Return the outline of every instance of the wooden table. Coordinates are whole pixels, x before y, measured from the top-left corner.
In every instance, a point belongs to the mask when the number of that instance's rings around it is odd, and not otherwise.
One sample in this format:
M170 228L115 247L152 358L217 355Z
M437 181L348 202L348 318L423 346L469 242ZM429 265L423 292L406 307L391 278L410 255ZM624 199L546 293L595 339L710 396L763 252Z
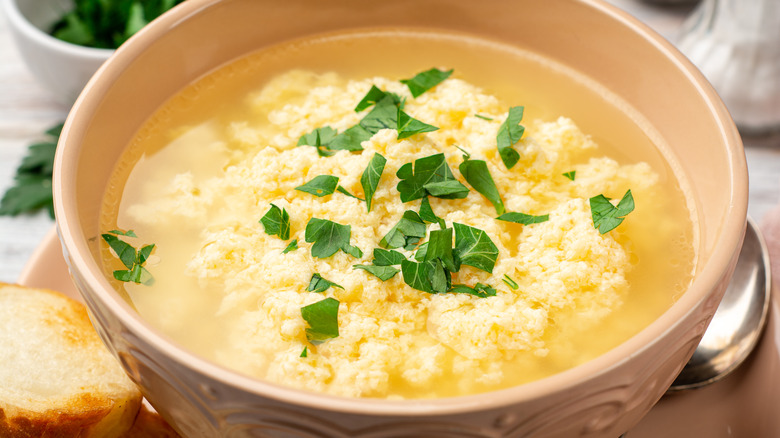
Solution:
M5 17L0 11L0 193L4 193L11 184L15 170L26 151L28 145L37 140L47 128L63 120L67 114L68 106L59 103L34 81L26 69L13 43ZM780 135L763 138L744 138L751 182L750 190L749 213L754 219L760 220L780 199ZM47 213L15 217L0 217L0 282L14 282L28 259L53 224ZM626 10L648 24L672 42L684 19L691 10L690 6L662 6L637 0L609 0L614 4Z

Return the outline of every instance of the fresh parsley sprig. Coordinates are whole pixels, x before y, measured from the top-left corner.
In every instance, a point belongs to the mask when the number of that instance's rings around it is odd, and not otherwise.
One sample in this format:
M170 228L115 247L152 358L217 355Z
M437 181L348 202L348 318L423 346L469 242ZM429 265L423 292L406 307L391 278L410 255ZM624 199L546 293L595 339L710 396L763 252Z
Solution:
M384 170L387 161L384 156L376 152L361 176L361 182L364 192L365 200L368 212L370 212L373 201L373 197L375 193Z
M490 173L486 162L482 160L476 160L466 159L459 165L459 171L471 186L491 202L496 210L496 215L502 215L505 211L505 207L497 187Z
M379 243L380 247L387 249L402 248L409 250L413 249L421 239L425 237L426 233L426 226L419 214L411 210L406 210L397 224L389 230Z
M625 216L632 212L635 207L634 201L630 188L616 206L611 203L610 199L601 194L593 197L589 200L594 227L598 229L600 234L604 234L614 229L622 223Z
M289 239L291 228L289 215L286 209L280 209L277 205L271 204L269 209L264 216L260 219L260 223L264 226L265 233L269 235L277 235L280 239L285 240Z
M497 134L497 147L501 158L506 167L510 169L519 161L520 155L513 147L521 139L524 132L524 127L518 124L522 121L524 109L523 106L510 107L507 118L501 125Z
M407 86L411 94L416 98L445 80L450 77L454 70L452 69L445 71L435 68L431 68L431 69L421 72L409 79L403 79L399 81Z
M30 145L25 156L16 171L14 178L14 185L7 190L0 201L0 215L15 216L24 213L31 213L43 208L47 209L51 218L54 219L54 212L52 192L52 175L55 152L58 139L63 126L61 123L45 131L45 141Z
M318 293L326 291L329 287L339 288L343 290L345 288L340 285L334 282L328 280L324 278L318 273L314 273L311 278L306 290L312 292Z
M313 243L311 250L311 256L319 258L326 258L331 256L340 250L359 259L363 255L362 251L357 247L350 245L351 230L351 226L337 223L329 220L316 218L311 218L307 224L305 231L305 238L306 242Z
M155 244L144 245L140 250L136 250L136 248L119 238L119 236L138 238L133 230L124 231L118 230L112 230L100 236L102 237L127 269L113 271L114 278L123 282L132 282L147 285L151 285L154 280L152 275L143 265L145 264L155 247Z
M417 159L412 163L406 163L395 173L400 180L397 186L402 202L407 202L422 198L428 195L446 199L462 199L468 195L469 189L455 178L446 161L445 155L441 153Z
M328 340L339 336L338 317L338 313L340 302L330 297L301 308L301 313L302 317L307 323L309 327L305 329L307 340L313 345L319 345Z

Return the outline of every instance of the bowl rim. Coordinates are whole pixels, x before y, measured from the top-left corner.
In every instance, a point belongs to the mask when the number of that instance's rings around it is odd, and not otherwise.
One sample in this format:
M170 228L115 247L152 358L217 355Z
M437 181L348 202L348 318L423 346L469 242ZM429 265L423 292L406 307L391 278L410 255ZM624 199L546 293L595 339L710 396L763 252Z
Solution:
M44 47L52 51L60 52L72 57L86 58L93 60L104 60L110 57L116 49L98 48L74 44L59 39L49 34L31 23L18 7L17 0L0 0L0 4L4 7L10 26L14 28L18 34L22 35L27 39L34 42L39 46Z
M635 335L607 352L587 362L548 377L505 389L465 396L431 399L397 400L341 397L293 388L250 377L205 359L185 349L152 327L111 287L88 249L75 206L62 203L66 189L63 182L75 174L74 165L76 157L67 157L69 139L87 128L89 120L80 114L91 114L99 104L112 79L117 76L157 39L178 23L215 5L220 0L188 0L160 17L140 31L97 71L78 98L63 128L55 162L54 200L58 231L72 271L82 273L81 279L95 295L135 336L164 354L179 365L201 373L214 381L263 397L295 405L348 414L416 417L482 411L527 401L558 392L603 375L644 350L678 326L685 316L694 310L734 263L743 237L747 218L747 166L740 136L720 98L697 68L668 41L625 11L599 0L575 0L612 19L635 33L651 44L677 67L707 104L726 144L732 191L729 205L725 213L719 244L685 294L659 317Z

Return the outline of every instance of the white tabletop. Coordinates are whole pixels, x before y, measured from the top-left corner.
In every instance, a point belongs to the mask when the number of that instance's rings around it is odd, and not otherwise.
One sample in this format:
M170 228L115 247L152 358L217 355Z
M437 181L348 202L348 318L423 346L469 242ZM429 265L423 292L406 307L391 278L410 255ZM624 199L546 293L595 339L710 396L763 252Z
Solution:
M59 103L34 81L26 69L15 47L9 31L5 16L0 11L0 195L11 185L15 171L26 151L28 145L38 140L46 129L64 120L69 108ZM750 176L750 191L749 214L758 221L780 200L780 135L767 138L744 138ZM0 216L0 282L15 282L24 265L54 223L45 211L39 214L14 217ZM690 11L690 6L662 6L663 3L650 3L637 0L609 0L609 2L623 8L649 25L671 41L675 40L677 31Z

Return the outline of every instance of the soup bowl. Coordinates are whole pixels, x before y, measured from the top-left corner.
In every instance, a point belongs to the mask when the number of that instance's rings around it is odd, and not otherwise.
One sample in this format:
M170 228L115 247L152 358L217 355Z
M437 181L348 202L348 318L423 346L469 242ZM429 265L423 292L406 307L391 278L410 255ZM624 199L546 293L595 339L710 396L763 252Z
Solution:
M146 27L102 66L79 97L63 129L55 164L54 196L59 236L74 281L86 302L98 333L150 402L183 436L376 437L424 436L431 437L617 437L638 422L660 398L692 354L715 311L733 270L745 230L747 203L747 170L740 137L722 102L700 73L668 42L626 14L602 2L587 0L445 2L440 0L404 0L389 2L346 0L323 2L312 0L189 0ZM469 396L413 400L354 399L302 391L245 376L194 355L151 326L135 311L127 295L114 289L104 275L99 257L99 212L109 178L129 140L157 108L186 85L230 61L264 47L313 34L362 28L371 27L411 27L469 34L513 45L547 57L596 81L644 117L656 139L668 145L679 174L687 179L696 214L696 269L691 285L666 312L632 338L591 361L546 378L503 390Z

